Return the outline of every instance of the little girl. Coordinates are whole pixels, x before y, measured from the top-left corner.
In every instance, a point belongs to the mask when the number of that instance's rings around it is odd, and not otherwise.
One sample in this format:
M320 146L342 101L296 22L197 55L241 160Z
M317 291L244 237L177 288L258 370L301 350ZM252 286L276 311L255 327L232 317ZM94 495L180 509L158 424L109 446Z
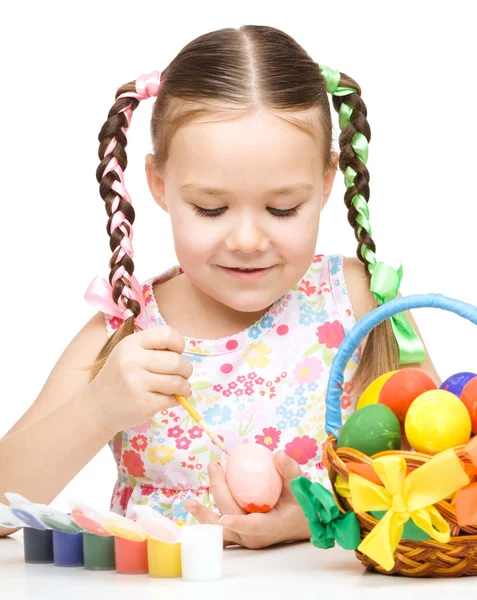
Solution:
M347 75L317 64L289 35L267 26L246 26L207 33L188 44L162 73L154 71L120 87L100 133L98 183L109 219L107 225L112 253L109 282L95 277L84 297L100 311L83 327L58 360L37 400L0 442L0 491L19 492L33 501L49 503L107 442L117 462L118 476L109 508L131 518L134 504L148 504L176 521L223 523L225 542L255 548L311 536L305 519L290 490L289 481L300 474L327 484L322 458L325 395L331 363L344 336L364 314L398 294L401 273L377 261L368 212L369 173L366 167L370 129L359 85ZM133 111L149 97L155 97L151 126L154 153L146 156L146 177L155 202L169 214L178 263L139 284L134 275L132 239L135 214L125 183L127 133ZM258 443L270 449L284 481L282 498L270 513L246 515L233 500L224 477L225 456L177 402L173 394L184 394L231 450L241 443ZM404 366L421 366L439 383L439 378L425 351L410 314L402 315L401 328L389 321L375 328L347 364L341 404L345 419L353 411L360 392L380 374ZM330 195L338 165L345 176L347 217L357 239L357 258L316 254L320 214ZM332 152L332 123L328 93L339 116L341 155Z

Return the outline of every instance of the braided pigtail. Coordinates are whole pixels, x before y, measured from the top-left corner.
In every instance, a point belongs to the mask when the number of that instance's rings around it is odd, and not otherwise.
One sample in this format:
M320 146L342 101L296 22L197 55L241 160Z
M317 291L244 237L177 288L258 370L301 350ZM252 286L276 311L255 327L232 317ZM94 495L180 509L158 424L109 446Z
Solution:
M124 184L124 172L127 166L126 146L128 141L126 135L131 119L132 113L142 100L158 94L160 73L155 71L119 88L115 96L116 100L111 108L98 136L100 144L98 153L100 160L96 173L100 194L105 204L108 220L106 229L110 237L110 247L113 254L110 260L109 284L104 278L95 277L88 287L84 297L86 301L101 311L117 318L120 325L97 356L94 364L85 368L91 370L91 382L102 368L113 348L124 338L142 329L141 320L145 314L143 293L134 274L132 239L133 235L132 225L135 219L135 212Z
M370 176L366 165L368 158L368 144L371 138L370 126L367 120L367 109L362 99L360 86L352 79L346 75L321 65L320 69L326 80L328 92L332 94L332 103L339 116L340 134L339 141L340 147L339 164L340 170L344 173L346 190L344 199L348 212L348 221L353 228L358 245L356 254L364 266L365 272L369 278L371 290L375 296L377 305L396 296L402 275L402 269L395 271L383 263L378 263L376 256L376 246L372 236L368 204L370 196L369 184ZM353 393L359 396L369 384L381 374L399 368L400 362L410 362L418 356L423 360L422 353L414 352L409 360L398 344L399 340L396 336L395 325L391 320L386 320L370 332L361 359L360 364L353 377ZM391 272L395 277L393 293L383 292L373 285L373 273L378 270L382 273L385 268L387 276ZM410 323L402 313L401 320L406 319L406 326L409 330Z

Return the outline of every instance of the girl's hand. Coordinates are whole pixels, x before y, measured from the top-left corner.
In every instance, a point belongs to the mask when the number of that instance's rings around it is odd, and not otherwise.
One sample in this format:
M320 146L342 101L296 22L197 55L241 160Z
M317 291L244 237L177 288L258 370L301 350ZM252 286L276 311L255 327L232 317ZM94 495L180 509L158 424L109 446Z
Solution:
M268 513L247 513L240 508L233 498L227 485L224 471L220 463L210 463L209 468L210 485L212 494L221 516L201 505L196 500L187 500L183 506L202 524L221 524L224 528L224 545L239 545L252 549L263 548L272 545L287 542L309 539L311 535L308 522L290 489L290 481L303 474L298 464L283 451L278 451L274 457L275 465L283 480L283 490L278 502Z
M158 412L179 405L173 394L180 394L188 397L190 392L189 378L193 372L193 364L182 355L185 345L184 339L177 330L166 325L158 325L128 336L120 341L112 350L102 369L89 385L92 410L97 419L113 436L118 432L143 424Z

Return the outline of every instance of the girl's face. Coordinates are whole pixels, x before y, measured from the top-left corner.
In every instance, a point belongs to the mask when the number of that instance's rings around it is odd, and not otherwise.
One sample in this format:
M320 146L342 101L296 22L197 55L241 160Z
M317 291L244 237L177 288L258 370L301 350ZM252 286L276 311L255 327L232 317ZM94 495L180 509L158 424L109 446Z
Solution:
M238 312L259 312L265 310L292 287L299 282L311 263L316 249L320 213L330 194L336 172L338 154L334 153L335 168L324 175L320 145L307 134L266 111L258 111L231 121L191 123L180 128L171 141L170 154L164 171L159 174L152 167L152 155L146 156L146 171L150 190L157 203L170 214L176 256L195 293L210 298ZM243 280L235 278L224 267L271 268L261 279ZM306 113L291 113L292 117L316 119L316 111ZM198 214L197 207L211 213L217 215Z

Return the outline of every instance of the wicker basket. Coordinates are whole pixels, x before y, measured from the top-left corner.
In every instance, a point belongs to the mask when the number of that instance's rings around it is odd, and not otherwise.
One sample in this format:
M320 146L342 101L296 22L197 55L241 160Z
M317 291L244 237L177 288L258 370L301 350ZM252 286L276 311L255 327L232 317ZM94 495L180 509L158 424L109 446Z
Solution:
M341 400L344 370L353 353L367 334L376 326L386 319L406 310L424 307L432 307L454 312L477 325L477 307L439 294L424 294L403 297L384 303L363 318L356 324L343 341L333 361L326 397L326 430L328 434L324 447L324 461L327 466L334 496L341 512L353 511L352 501L339 495L335 488L336 477L339 473L347 482L350 476L346 465L350 462L371 465L374 458L391 454L403 457L409 469L415 469L430 460L432 456L411 451L387 451L369 457L357 450L349 448L337 448L336 443L343 425L341 415ZM477 525L464 527L458 525L455 507L446 499L434 505L449 525L451 538L448 543L442 543L432 539L420 542L401 539L394 554L395 562L394 567L389 572L358 550L354 550L356 555L368 570L374 570L386 575L397 574L414 577L453 577L477 574ZM365 538L378 522L370 513L356 514L361 528L361 539ZM469 462L464 453L464 445L453 449L464 464Z

